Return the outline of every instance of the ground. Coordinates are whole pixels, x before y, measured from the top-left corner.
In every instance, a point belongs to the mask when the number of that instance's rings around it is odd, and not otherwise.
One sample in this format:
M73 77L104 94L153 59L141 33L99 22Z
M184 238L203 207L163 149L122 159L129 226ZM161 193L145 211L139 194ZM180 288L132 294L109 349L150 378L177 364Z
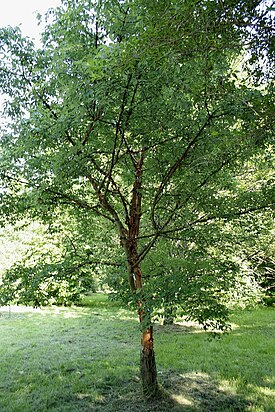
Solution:
M171 326L155 325L155 342L159 381L161 389L159 399L153 402L144 400L141 393L138 368L139 359L140 335L137 315L106 300L104 295L94 295L84 301L84 306L68 308L45 308L36 310L29 308L0 308L0 412L86 412L90 411L115 412L147 411L222 412L232 411L273 412L275 408L275 349L274 345L275 331L274 308L259 308L233 314L232 333L220 338L212 339L197 326L181 322Z

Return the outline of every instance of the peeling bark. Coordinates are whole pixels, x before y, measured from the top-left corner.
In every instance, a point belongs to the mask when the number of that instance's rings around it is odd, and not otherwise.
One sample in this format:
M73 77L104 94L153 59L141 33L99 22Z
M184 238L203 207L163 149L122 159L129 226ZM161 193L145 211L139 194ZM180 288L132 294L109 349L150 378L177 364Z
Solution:
M155 356L153 341L153 327L151 326L143 332L142 335L142 346L140 360L140 369L141 377L143 392L146 397L152 398L156 396L158 392L157 372Z
M142 272L139 264L138 247L138 242L140 226L140 222L142 214L142 177L144 157L144 152L140 159L136 164L135 179L133 186L129 217L127 246L128 268L129 279L131 288L134 293L139 290L142 290ZM141 344L140 367L140 372L143 391L145 396L151 398L155 396L158 392L157 373L156 363L154 350L153 333L153 328L150 324L150 320L144 317L146 302L142 295L137 303L138 313L142 331Z

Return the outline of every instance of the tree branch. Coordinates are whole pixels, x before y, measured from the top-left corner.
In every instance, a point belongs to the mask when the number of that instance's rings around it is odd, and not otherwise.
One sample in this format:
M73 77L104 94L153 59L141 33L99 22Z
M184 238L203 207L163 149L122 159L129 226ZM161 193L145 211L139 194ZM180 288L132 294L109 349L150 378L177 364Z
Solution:
M213 116L212 115L207 117L207 119L193 138L189 143L185 149L175 162L168 170L165 175L156 193L152 203L151 219L152 219L153 226L156 230L157 226L155 218L155 210L156 206L159 201L166 186L168 182L175 173L178 170L189 153L189 152L195 145L198 139L210 122Z
M270 209L275 204L271 204L267 205L261 205L256 207L252 207L247 209L238 211L231 213L227 213L219 215L215 215L205 216L195 220L192 222L180 227L171 229L164 230L160 231L160 235L165 235L170 233L174 233L182 231L189 230L190 228L199 224L205 223L217 220L230 220L258 211L266 209Z

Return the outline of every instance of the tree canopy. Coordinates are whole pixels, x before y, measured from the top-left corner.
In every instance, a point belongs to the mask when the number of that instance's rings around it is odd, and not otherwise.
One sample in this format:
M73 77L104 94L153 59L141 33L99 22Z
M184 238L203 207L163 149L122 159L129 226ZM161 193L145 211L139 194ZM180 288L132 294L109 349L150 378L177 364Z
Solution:
M108 282L123 298L137 307L143 331L143 387L156 388L156 379L153 352L152 317L155 311L180 307L183 312L206 327L225 328L227 316L226 293L235 285L241 265L238 250L244 250L245 226L254 228L253 237L272 228L273 181L272 166L274 160L272 140L274 129L274 9L268 2L232 0L228 2L208 0L194 1L97 0L67 0L56 11L50 10L53 20L43 34L43 47L37 51L30 39L22 37L19 28L2 28L0 34L0 80L2 92L7 96L5 111L9 121L1 137L1 214L4 221L13 221L26 216L48 222L70 218L86 229L85 244L92 250L86 263L113 267Z

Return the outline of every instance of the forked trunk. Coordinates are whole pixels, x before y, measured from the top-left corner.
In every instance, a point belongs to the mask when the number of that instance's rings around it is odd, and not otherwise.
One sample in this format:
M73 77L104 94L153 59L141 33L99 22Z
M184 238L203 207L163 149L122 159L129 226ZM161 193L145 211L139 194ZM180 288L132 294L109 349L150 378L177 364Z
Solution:
M156 364L155 357L153 342L153 327L151 327L142 332L142 345L140 361L140 367L141 377L143 392L146 397L151 398L155 397L158 391L157 374Z

